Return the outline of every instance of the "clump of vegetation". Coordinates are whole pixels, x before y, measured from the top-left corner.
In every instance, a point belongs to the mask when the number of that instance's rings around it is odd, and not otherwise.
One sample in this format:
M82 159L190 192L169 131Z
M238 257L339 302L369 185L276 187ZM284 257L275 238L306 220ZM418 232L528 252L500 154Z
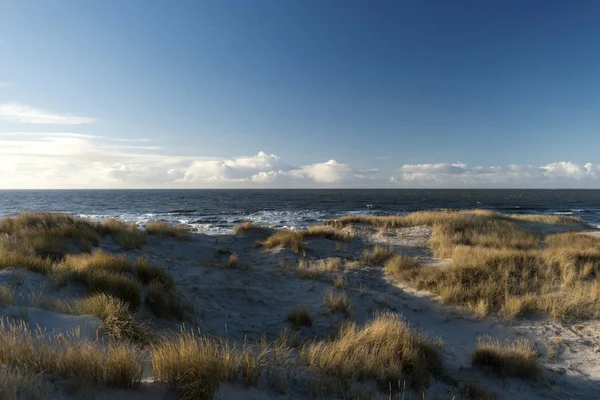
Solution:
M341 312L347 317L351 317L352 306L351 302L348 296L344 293L340 294L336 294L332 291L328 291L323 299L323 303L331 313Z
M152 365L156 381L166 383L179 390L179 398L186 399L212 399L221 381L234 381L241 376L248 385L254 385L264 364L263 360L264 356L248 348L243 348L222 340L217 340L199 336L192 333L185 333L176 337L164 340L160 343L151 347Z
M544 215L508 215L486 210L463 210L459 211L453 210L420 211L404 215L375 216L373 215L347 215L337 219L324 221L324 225L329 226L341 227L353 224L363 224L387 228L398 228L422 225L428 225L432 226L441 223L446 223L453 220L465 218L473 220L481 220L485 221L493 219L496 220L534 222L552 224L582 224L585 222L580 218L568 216Z
M324 273L328 273L340 271L342 268L342 261L338 258L328 258L330 259L318 260L315 261L302 259L298 260L298 264L292 268L298 276L304 279L320 279Z
M420 263L418 261L411 257L399 254L396 254L387 260L384 267L387 274L391 276L396 276L400 274L405 271L420 267Z
M413 329L395 313L384 313L376 316L373 320L362 326L350 322L342 327L338 336L332 340L314 342L304 347L302 354L308 365L322 373L346 383L371 379L376 381L384 388L395 387L406 380L413 388L422 389L428 385L431 374L442 372L441 342Z
M6 286L0 286L0 305L10 305L14 303L14 292L10 287Z
M35 400L49 400L50 393L54 393L54 385L46 381L38 374L29 371L25 371L9 366L0 366L0 398L8 400L24 399Z
M126 257L103 252L97 251L92 254L68 255L65 259L61 267L65 270L71 272L71 279L81 283L86 286L89 291L93 293L103 293L118 298L127 303L133 309L137 309L141 301L141 290L139 282L133 279L130 275L133 271L133 267Z
M499 313L507 318L514 318L535 311L542 311L559 320L574 320L600 317L600 271L597 267L600 263L600 239L576 233L564 233L545 236L525 229L528 223L564 224L581 223L579 219L550 216L508 216L484 210L468 211L445 211L413 213L405 216L366 217L354 216L329 222L336 227L349 223L367 223L378 226L399 227L416 224L432 224L432 232L429 244L437 257L449 258L449 265L439 268L419 268L409 259L395 256L383 248L365 252L363 259L369 263L380 263L387 259L386 269L389 274L421 290L428 290L440 295L442 301L466 306L481 317L491 312Z
M65 379L71 379L79 384L94 385L106 385L126 388L139 387L143 367L136 347L126 342L110 342L108 345L84 340L76 340L76 332L69 336L59 335L47 340L41 331L32 331L23 323L10 324L0 320L0 363L10 365L23 371L36 373L44 372L53 373Z
M370 251L367 249L364 250L362 258L363 262L367 264L380 264L384 262L395 255L394 249L390 247L391 248L387 248L377 245Z
M119 299L102 293L99 293L75 302L74 311L78 314L87 314L96 316L102 320L104 327L112 339L119 340L127 339L138 342L147 342L148 335L146 330L143 326L136 322L129 310L129 306Z
M272 235L260 243L263 246L270 249L278 246L289 247L296 252L301 252L305 250L304 241L310 238L322 237L330 240L345 241L350 239L350 235L342 232L337 229L330 227L317 225L304 230L298 230L294 231L290 230L281 230Z
M232 253L229 257L227 262L226 265L227 267L232 268L237 268L239 265L238 261L238 257L237 253Z
M252 221L247 221L243 223L234 227L232 231L236 234L240 233L244 233L250 230L251 229L256 228Z
M171 274L166 270L160 266L152 264L145 258L141 257L137 257L135 264L135 270L137 278L144 284L148 284L152 282L157 282L169 291L174 291L175 287L175 283Z
M493 393L492 393L473 382L467 382L462 389L463 400L496 400L497 396Z
M100 224L99 228L104 234L111 235L115 238L116 243L124 250L137 249L141 248L146 242L146 234L144 231L140 230L136 223L128 224L122 221L114 219L106 219Z
M158 236L169 237L185 240L190 239L190 235L188 230L182 225L173 226L163 221L152 221L147 224L145 228L146 233L150 235L154 235Z
M312 327L312 318L309 310L305 307L295 307L287 316L287 321L291 323L294 329L299 329L303 326Z
M512 376L532 379L538 377L541 371L537 358L537 354L534 347L529 343L521 338L511 341L499 341L487 336L479 339L475 351L472 356L472 364L479 366L484 367L501 376L506 377Z
M151 282L148 286L145 301L145 303L154 314L160 317L173 317L179 319L184 319L186 311L189 307L182 301L174 289L164 286L162 282L157 280Z

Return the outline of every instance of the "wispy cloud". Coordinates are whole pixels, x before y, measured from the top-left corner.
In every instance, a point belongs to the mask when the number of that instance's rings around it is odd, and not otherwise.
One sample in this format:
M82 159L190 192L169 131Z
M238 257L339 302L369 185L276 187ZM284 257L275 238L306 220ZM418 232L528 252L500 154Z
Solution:
M43 110L34 108L28 105L17 103L5 103L0 105L0 119L7 120L12 122L34 124L49 124L72 125L91 123L97 121L93 118L79 116L58 114Z

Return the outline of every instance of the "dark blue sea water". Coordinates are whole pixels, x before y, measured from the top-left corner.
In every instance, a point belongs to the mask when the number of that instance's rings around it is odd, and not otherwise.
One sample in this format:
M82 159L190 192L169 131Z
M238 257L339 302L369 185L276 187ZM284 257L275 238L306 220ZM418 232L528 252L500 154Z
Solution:
M600 190L416 190L404 189L376 190L350 189L346 190L30 190L0 191L0 216L12 214L23 211L60 211L97 219L116 217L141 224L154 219L162 219L174 223L184 223L200 231L211 233L227 232L235 225L246 220L252 220L259 224L287 227L304 227L329 218L333 218L349 213L369 213L384 214L405 213L419 210L449 208L456 209L484 208L507 213L528 213L559 214L579 216L595 225L600 224Z

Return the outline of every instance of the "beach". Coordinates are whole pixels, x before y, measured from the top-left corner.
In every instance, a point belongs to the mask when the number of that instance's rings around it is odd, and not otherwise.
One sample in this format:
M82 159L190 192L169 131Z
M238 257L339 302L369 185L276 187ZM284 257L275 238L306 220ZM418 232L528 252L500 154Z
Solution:
M565 398L592 399L599 388L600 366L597 281L594 264L600 252L596 229L578 218L563 216L509 216L484 210L423 212L383 217L351 215L293 231L243 222L229 234L208 236L162 222L151 222L143 229L115 220L95 222L62 214L29 214L2 219L1 276L3 333L0 345L0 361L6 368L4 375L17 398L221 398L225 399L368 398ZM25 350L49 340L81 352L84 344L99 353L101 374L79 367L83 372L52 364ZM119 345L120 365L129 365L112 377L115 347ZM536 269L552 264L556 275L544 275ZM512 267L519 276L516 282L507 271ZM474 287L470 275L476 276L482 287ZM14 347L30 356L15 356ZM25 378L8 380L11 373Z

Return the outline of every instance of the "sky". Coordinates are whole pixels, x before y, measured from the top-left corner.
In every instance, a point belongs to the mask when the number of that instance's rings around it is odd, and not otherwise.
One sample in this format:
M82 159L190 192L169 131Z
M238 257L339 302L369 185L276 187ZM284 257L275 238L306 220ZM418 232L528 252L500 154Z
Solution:
M0 189L143 188L600 188L600 1L508 0L467 1L239 0L160 0L0 0Z

